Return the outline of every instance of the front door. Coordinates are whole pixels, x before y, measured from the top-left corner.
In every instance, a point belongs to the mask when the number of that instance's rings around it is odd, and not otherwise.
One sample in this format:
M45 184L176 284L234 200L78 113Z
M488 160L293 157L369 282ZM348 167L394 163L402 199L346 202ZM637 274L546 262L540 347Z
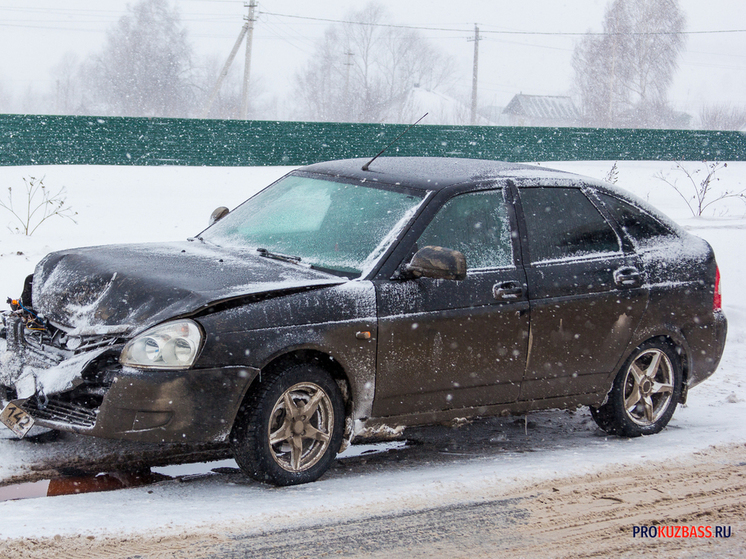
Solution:
M373 413L378 417L406 415L513 402L518 398L527 352L529 317L524 273L515 256L517 249L512 206L506 204L502 188L459 194L444 204L418 239L416 247L439 246L461 251L467 260L467 278L462 281L429 279L385 280L377 282L378 326L378 355L376 389Z

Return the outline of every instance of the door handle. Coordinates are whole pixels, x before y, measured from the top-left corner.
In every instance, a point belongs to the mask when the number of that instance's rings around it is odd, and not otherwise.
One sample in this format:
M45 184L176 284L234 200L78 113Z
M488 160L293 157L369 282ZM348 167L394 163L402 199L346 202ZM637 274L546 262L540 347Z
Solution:
M639 287L642 283L642 276L638 269L632 266L625 266L614 271L613 276L615 284L620 287Z
M493 295L495 299L502 300L518 300L524 296L524 288L518 281L507 281L493 285Z

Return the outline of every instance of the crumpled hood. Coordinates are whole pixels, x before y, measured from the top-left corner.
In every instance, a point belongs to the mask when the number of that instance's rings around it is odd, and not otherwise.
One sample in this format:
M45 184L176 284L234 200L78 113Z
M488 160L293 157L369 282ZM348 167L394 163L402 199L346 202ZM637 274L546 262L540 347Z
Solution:
M277 292L344 283L345 279L299 266L257 256L256 252L221 248L197 241L157 244L113 245L69 250L49 254L38 264L34 275L33 290L34 309L52 322L79 335L112 333L123 334L141 330L175 316L191 313L219 302L256 294Z

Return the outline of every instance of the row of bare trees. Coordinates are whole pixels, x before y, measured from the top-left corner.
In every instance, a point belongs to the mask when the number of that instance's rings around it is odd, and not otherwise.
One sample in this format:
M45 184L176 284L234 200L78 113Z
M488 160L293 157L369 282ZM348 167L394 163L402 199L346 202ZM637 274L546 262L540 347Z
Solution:
M46 107L39 112L128 116L192 117L200 115L224 61L218 56L199 59L195 56L177 10L166 0L140 0L109 30L104 47L81 62L72 54L65 54L53 70L53 88L45 93L27 91L20 110ZM411 120L414 111L409 95L415 85L430 88L442 87L454 83L454 63L414 31L382 25L392 19L380 4L372 2L361 10L350 12L347 17L351 23L331 25L303 68L296 76L292 107L286 113L292 118L312 120L345 120L374 122ZM239 65L233 65L208 116L218 118L237 118L240 105L241 81ZM249 118L275 118L273 110L278 100L261 100L261 80L253 79L250 88ZM8 98L0 87L0 111Z
M109 29L102 49L81 61L72 53L64 54L52 71L53 86L46 92L28 90L16 106L23 112L134 116L191 117L201 114L224 61L220 56L201 58L195 56L178 12L167 0L142 0L128 7L128 13ZM378 25L391 20L382 6L372 2L360 11L348 13L348 18L356 23L331 25L304 67L296 76L293 106L285 113L292 118L314 120L345 120L374 122L410 120L413 110L408 96L414 85L433 88L454 82L454 64L415 31ZM214 118L238 118L241 98L241 68L235 63L208 115ZM276 99L262 100L261 77L250 84L249 118L275 118ZM0 86L0 112L10 105L10 97Z

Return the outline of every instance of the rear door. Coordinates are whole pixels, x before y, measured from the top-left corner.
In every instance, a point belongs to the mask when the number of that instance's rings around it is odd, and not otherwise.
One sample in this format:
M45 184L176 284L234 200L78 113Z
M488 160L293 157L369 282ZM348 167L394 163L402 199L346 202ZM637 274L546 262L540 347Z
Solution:
M614 372L635 328L641 319L647 303L641 267L634 254L623 250L620 236L583 190L577 187L519 187L522 211L521 232L531 311L531 322L528 357L519 400L538 400L607 391L610 374Z

